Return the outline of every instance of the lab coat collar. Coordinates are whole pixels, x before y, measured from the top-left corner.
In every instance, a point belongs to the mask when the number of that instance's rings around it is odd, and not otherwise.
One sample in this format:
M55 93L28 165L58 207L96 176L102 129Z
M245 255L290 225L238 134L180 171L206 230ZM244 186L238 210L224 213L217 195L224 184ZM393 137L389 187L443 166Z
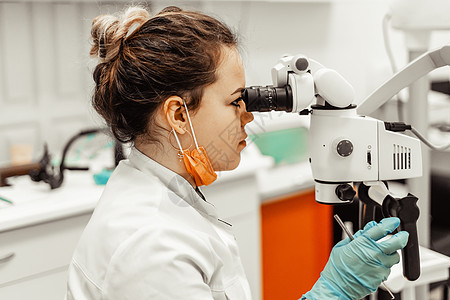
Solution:
M132 147L128 159L134 166L134 167L147 174L150 174L155 176L170 190L177 195L204 216L218 220L216 209L212 204L202 199L189 182L181 176L160 164L144 154L134 147Z

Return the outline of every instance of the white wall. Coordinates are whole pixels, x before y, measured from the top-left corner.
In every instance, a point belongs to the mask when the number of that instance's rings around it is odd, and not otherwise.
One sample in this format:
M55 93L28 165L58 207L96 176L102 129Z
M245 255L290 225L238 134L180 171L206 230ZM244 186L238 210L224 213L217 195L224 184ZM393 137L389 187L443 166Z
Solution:
M33 159L37 160L42 153L44 141L48 143L49 149L54 156L59 155L63 146L71 136L80 130L102 125L89 106L92 83L88 62L90 27L93 18L101 12L116 11L122 5L98 5L94 3L83 3L69 2L65 3L31 2L17 2L0 3L0 166L10 163L10 147L17 144L27 144L33 148Z
M222 2L209 4L205 8L218 12L233 24L238 24L243 40L247 65L248 77L248 84L259 84L270 83L270 69L276 62L279 57L287 53L293 54L302 53L317 60L326 66L337 70L354 85L359 100L367 95L367 91L375 88L374 80L380 82L379 73L389 71L388 61L383 48L381 27L383 15L387 12L387 1L346 1L266 2L226 3Z

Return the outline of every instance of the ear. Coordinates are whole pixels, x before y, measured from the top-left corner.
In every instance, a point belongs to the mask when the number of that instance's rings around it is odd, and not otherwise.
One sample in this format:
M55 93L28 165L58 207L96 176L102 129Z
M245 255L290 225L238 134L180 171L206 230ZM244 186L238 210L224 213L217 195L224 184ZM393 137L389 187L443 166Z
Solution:
M185 116L185 110L182 97L177 96L171 96L165 100L163 104L163 111L167 121L172 129L173 129L178 133L183 135L186 131L186 126L187 122Z

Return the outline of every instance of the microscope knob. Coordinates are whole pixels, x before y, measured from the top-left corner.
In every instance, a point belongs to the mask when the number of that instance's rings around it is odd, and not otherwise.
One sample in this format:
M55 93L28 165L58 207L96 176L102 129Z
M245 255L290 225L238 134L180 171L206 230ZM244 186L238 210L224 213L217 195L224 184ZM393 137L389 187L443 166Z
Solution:
M353 200L356 193L352 186L348 184L341 184L337 186L335 192L338 198L342 201L351 201Z
M294 71L296 69L301 72L307 70L309 66L309 64L308 60L304 57L294 57L295 61L295 67Z
M348 140L341 140L337 145L337 152L340 156L345 157L349 156L353 151L353 144Z

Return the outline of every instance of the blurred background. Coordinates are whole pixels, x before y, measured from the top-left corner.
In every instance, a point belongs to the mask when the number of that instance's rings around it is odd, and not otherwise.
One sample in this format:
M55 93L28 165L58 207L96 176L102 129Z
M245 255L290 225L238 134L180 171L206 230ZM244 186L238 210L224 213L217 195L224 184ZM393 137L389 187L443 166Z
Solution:
M96 63L91 61L88 54L90 47L90 26L93 18L99 14L118 12L131 3L123 1L0 1L0 8L0 45L0 137L3 142L0 146L0 165L7 165L11 160L11 149L21 144L35 160L43 150L43 142L47 143L52 152L57 153L71 135L89 126L101 126L100 121L90 107L90 99L92 88L91 72ZM302 53L339 72L352 84L356 92L356 100L361 101L392 74L391 64L386 53L383 38L383 19L389 10L389 0L368 1L330 0L251 1L142 1L134 3L145 5L154 13L159 12L163 7L175 4L181 7L204 11L224 21L238 33L247 74L247 85L263 85L271 83L270 69L282 55ZM404 66L408 60L403 32L388 27L391 48L398 66ZM431 36L430 49L446 43L450 37L447 31L434 31ZM448 77L448 70L437 70L432 79L446 81Z
M0 168L36 163L43 157L46 144L50 161L56 166L60 164L63 150L71 138L81 131L105 126L89 104L94 82L91 74L96 62L89 58L91 21L98 15L118 12L132 4L144 5L154 14L169 5L203 11L225 22L238 34L246 72L247 86L272 84L270 70L283 55L301 53L340 73L356 90L356 104L360 102L410 60L410 50L421 51L443 46L450 42L450 25L427 31L430 35L424 39L423 30L419 30L417 41L413 43L404 29L391 25L389 14L397 1L383 0L369 0L165 1L19 1L0 1ZM342 237L342 232L332 223L333 208L315 203L312 177L307 162L308 156L307 143L308 117L278 113L255 114L255 120L247 129L252 141L245 151L241 166L230 174L221 174L219 182L205 191L235 226L244 262L255 299L297 299L312 286L324 265L332 245ZM17 291L33 291L33 299L57 299L64 289L67 264L74 246L101 192L100 184L80 195L85 183L95 185L91 179L69 179L55 195L45 184L11 176L8 187L0 188L0 196L15 203L15 207L5 205L0 211L0 299L31 299ZM450 224L448 220L450 193L450 155L448 150L427 152L425 182L416 182L427 196L421 210L422 245L450 256ZM431 90L428 94L425 132L434 143L441 144L450 142L449 68L445 67L430 73L426 78ZM90 166L90 176L114 165L114 141L106 134L90 133L79 139L66 157L66 162L75 165ZM402 91L399 97L391 100L373 114L378 119L395 121L404 117L408 99L408 91ZM438 279L427 281L426 292L416 299L447 299L448 291L445 287L448 271ZM29 247L41 247L44 257L48 251L67 252L56 266L39 265L37 255L20 260L21 252L26 258ZM349 226L357 226L357 208L345 207L338 211ZM225 194L231 182L238 181L243 185L242 176L246 177L248 190L232 195ZM68 228L72 235L62 231L39 238L54 229L52 222L64 222L65 226L55 223L57 228ZM2 258L19 259L16 265L2 265ZM242 210L242 195L248 195L251 205ZM407 6L401 10L414 19ZM448 17L449 6L445 4L442 8ZM19 241L19 250L10 249ZM427 2L416 0L410 6ZM33 239L37 241L35 246L27 244ZM61 236L71 236L67 242ZM240 201L227 201L231 197Z

